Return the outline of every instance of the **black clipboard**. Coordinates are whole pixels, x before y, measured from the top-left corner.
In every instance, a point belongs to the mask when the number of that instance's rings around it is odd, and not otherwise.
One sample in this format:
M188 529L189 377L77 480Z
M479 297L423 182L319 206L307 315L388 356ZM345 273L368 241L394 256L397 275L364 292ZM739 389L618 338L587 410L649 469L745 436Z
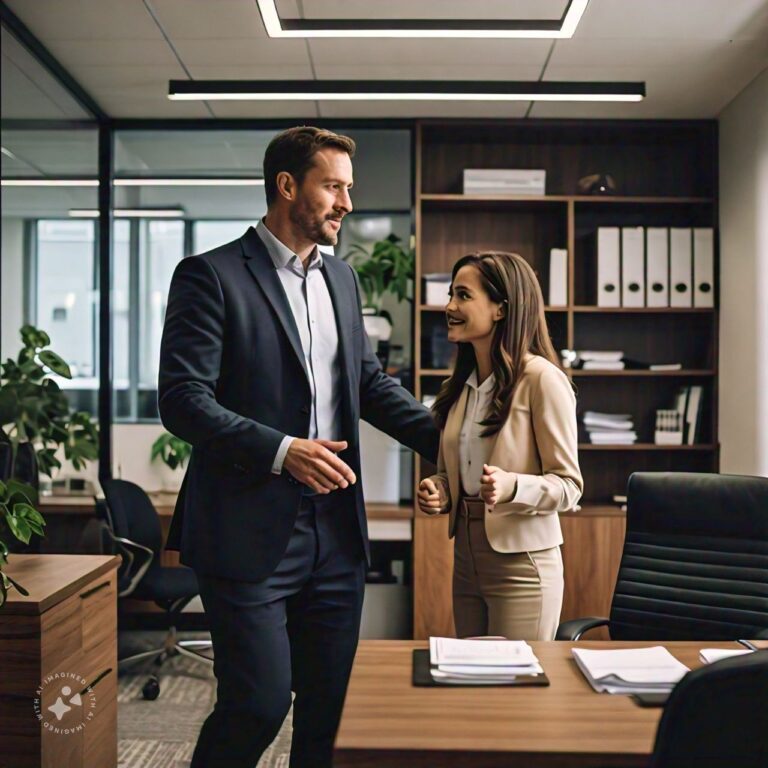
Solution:
M550 682L545 673L519 675L513 680L501 682L485 683L473 682L465 683L447 682L435 680L431 675L430 654L429 649L417 649L413 651L412 684L417 687L449 687L453 688L511 686L549 686Z

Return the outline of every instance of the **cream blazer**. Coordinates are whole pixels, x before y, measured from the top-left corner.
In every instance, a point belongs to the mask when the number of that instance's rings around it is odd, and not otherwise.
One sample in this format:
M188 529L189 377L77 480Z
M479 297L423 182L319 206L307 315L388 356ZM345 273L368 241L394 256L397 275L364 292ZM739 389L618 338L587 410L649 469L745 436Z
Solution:
M539 550L559 546L563 542L558 513L572 509L581 497L584 482L578 465L576 409L575 397L569 380L559 368L540 356L527 355L525 367L514 392L509 417L497 434L488 463L518 475L515 496L509 501L485 508L485 527L489 542L495 551L507 553ZM451 409L441 436L437 475L431 479L442 484L448 496L448 505L439 511L450 514L449 535L454 537L457 520L457 504L460 493L459 440L468 398L467 386Z

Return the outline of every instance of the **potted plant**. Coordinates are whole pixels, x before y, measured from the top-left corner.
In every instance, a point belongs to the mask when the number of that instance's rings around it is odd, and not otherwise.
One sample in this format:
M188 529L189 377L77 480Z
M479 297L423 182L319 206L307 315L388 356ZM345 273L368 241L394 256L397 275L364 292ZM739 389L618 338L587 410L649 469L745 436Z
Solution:
M191 456L192 448L190 444L168 432L164 432L154 442L151 449L151 461L155 461L159 458L169 471L164 473L163 484L164 490L173 491L178 491L181 483L181 474L177 469L183 469Z
M68 379L72 378L69 366L59 355L49 349L50 339L46 332L26 324L20 331L22 347L15 361L10 358L0 366L0 440L3 456L0 465L1 479L16 478L37 489L39 473L51 476L54 469L62 467L55 453L62 446L65 458L70 461L76 470L83 469L88 461L98 459L98 428L89 413L73 411L65 395L51 375L55 374Z
M396 235L391 234L384 239L375 242L371 251L358 244L352 245L344 258L351 263L359 278L363 301L363 312L366 331L375 350L378 341L388 342L391 335L391 318L382 308L382 301L385 294L390 293L396 296L398 301L410 300L408 295L409 283L414 274L414 249L405 250L400 244L401 240Z

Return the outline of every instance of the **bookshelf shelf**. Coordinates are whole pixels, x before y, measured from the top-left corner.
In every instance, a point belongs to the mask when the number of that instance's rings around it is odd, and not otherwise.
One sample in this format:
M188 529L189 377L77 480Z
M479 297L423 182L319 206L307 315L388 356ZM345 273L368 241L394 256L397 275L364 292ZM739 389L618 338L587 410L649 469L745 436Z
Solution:
M472 204L491 202L508 202L512 203L523 202L562 203L573 202L581 204L636 204L671 205L712 204L714 200L708 197L633 196L548 195L519 195L489 194L423 193L418 196L420 201L430 203Z
M570 308L574 313L586 314L591 313L618 314L660 314L664 315L675 314L713 314L717 311L713 308L691 307L644 307L640 308L624 307L602 307L586 305L577 305Z
M434 312L445 313L445 305L419 305L418 310L425 312ZM569 307L565 306L545 306L545 312L562 312L564 313L569 311Z
M636 370L619 370L615 371L605 370L589 370L573 369L566 372L571 376L581 378L602 378L606 377L619 378L652 377L669 377L673 378L686 377L700 377L704 378L716 376L716 372L712 370L684 369L671 371L656 371L640 369Z
M580 451L650 451L673 452L698 451L707 452L716 450L717 446L713 444L671 445L659 445L652 443L637 443L629 445L581 443L578 445Z

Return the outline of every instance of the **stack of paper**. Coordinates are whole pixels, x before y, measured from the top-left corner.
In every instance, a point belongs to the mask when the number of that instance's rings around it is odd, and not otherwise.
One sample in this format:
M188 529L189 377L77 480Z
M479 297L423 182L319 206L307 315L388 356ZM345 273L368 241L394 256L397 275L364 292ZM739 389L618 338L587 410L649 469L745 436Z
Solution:
M624 351L608 351L576 350L576 360L574 363L574 368L580 368L584 370L622 370L626 367L623 359L624 355Z
M524 641L496 640L462 640L438 637L430 637L430 654L431 674L435 680L460 684L496 684L514 681L522 675L526 676L544 674L531 646Z
M631 414L616 414L586 411L583 416L583 422L591 442L597 444L633 444L638 440Z
M705 663L713 663L722 659L753 653L753 651L749 649L731 649L707 648L701 650L699 654L700 660Z
M627 694L647 692L667 693L690 670L661 646L656 646L647 648L612 650L592 650L573 647L572 653L579 668L596 691L614 694Z

